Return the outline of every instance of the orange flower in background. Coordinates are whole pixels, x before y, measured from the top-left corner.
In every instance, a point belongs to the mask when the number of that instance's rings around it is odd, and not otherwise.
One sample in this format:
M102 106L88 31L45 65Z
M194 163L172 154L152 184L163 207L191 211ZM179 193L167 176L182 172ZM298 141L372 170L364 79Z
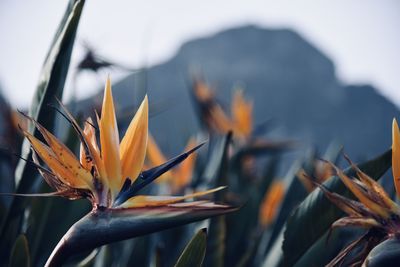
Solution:
M252 119L253 111L253 104L249 101L244 98L242 90L236 90L234 94L232 103L231 107L232 119L234 127L234 132L241 138L245 139L249 137L252 133L253 129L253 117Z
M172 169L161 176L157 181L159 183L166 183L171 187L171 192L175 193L180 192L190 184L192 177L196 159L196 154L192 154L178 166ZM147 159L150 166L154 166L159 165L166 161L164 155L161 151L154 139L150 134L148 139L147 154ZM188 150L196 145L194 138L189 139L189 140L185 150Z
M362 253L354 259L358 262L363 262L370 250L385 240L397 235L400 233L400 206L394 201L389 196L381 185L362 171L346 157L353 169L356 173L357 177L349 177L341 170L332 164L331 165L335 170L337 174L346 187L351 191L358 201L351 200L338 194L328 191L323 185L317 184L324 193L326 197L348 215L339 219L332 224L331 228L339 227L352 226L360 227L369 230L369 231L340 252L327 266L337 266L341 264L346 256L357 247L362 247L367 248L362 251ZM400 134L397 122L394 118L392 130L392 167L394 183L397 195L399 195L400 183L400 172L399 168L400 156ZM346 263L350 265L356 262L351 261ZM377 230L381 234L374 236Z
M312 192L316 187L316 186L315 182L321 184L331 177L333 176L334 172L333 173L334 170L331 165L327 162L322 160L317 160L317 159L313 161L314 168L314 172L311 178L304 169L300 169L297 173L297 176L304 186L308 192Z
M284 181L275 181L267 191L264 196L263 200L260 206L259 215L259 224L264 228L270 225L274 220L279 209L280 205L283 200L285 193L285 189L286 187Z
M251 136L253 129L253 104L244 98L243 90L237 89L234 93L231 105L231 116L225 113L221 106L217 101L215 97L215 92L210 88L202 80L195 80L193 88L193 94L195 99L198 104L202 118L208 128L213 131L222 134L224 134L231 130L233 130L236 137L242 140L246 140Z
M71 199L82 198L90 199L94 207L119 208L126 208L162 206L184 201L185 199L202 196L223 189L222 187L181 197L161 196L149 196L137 195L140 190L184 160L202 145L199 145L176 157L168 161L163 157L156 158L159 165L143 172L143 166L146 154L148 139L148 100L146 95L136 114L132 120L124 136L120 142L117 122L111 88L111 83L109 78L106 83L102 108L101 117L97 117L97 122L100 139L100 147L96 138L96 129L90 117L85 123L83 131L70 113L63 107L64 115L78 133L81 142L80 155L79 161L72 152L51 133L38 123L30 119L41 133L46 143L42 142L27 131L23 131L34 151L33 159L38 169L48 184L57 191L53 194L64 196ZM187 165L180 166L180 171L174 172L182 176L190 174L191 159ZM46 164L49 169L44 168L39 162L39 158ZM180 185L186 181L180 181L181 177L178 177L177 185ZM154 144L150 141L150 147Z

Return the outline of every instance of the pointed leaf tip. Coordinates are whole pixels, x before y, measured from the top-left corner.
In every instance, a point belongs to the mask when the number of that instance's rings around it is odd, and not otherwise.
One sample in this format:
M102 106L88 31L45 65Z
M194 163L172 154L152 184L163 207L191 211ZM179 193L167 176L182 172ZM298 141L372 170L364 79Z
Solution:
M9 266L12 267L29 267L30 265L30 253L29 248L28 241L25 235L21 234L22 235L19 235L14 244L11 252Z
M208 229L204 228L199 230L195 236L191 239L180 256L178 260L174 266L175 267L193 266L200 267L202 264L205 256L207 243L207 230Z

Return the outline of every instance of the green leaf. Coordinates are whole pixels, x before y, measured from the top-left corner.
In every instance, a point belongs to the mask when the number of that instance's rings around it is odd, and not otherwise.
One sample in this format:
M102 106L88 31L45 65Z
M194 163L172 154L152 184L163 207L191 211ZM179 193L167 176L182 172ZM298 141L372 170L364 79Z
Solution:
M89 250L107 244L160 231L174 227L205 219L235 211L238 208L223 205L189 206L175 204L178 206L166 206L154 208L113 209L100 209L94 210L73 225L64 236L53 251L45 266L59 266L67 260L70 256L85 250Z
M395 267L399 265L400 259L400 241L398 237L391 237L391 238L381 243L371 250L369 254L365 260L362 266L371 267L377 267L381 266L390 267Z
M227 151L232 139L232 133L230 132L222 138L217 139L215 144L213 147L210 158L208 162L203 175L205 180L213 182L215 187L228 185L228 178L226 174L228 170L228 160ZM215 198L221 200L221 198L225 192L222 191L215 194Z
M250 262L252 262L257 266L256 261L261 259L256 256L261 244L264 248L266 244L265 238L270 236L270 228L264 229L260 228L259 217L260 207L266 193L276 177L276 175L281 157L275 154L266 165L263 176L261 178L259 182L250 182L252 180L242 181L238 195L246 201L244 206L239 211L234 214L227 216L228 227L227 242L227 253L229 256L228 265L241 266L251 265Z
M12 248L9 264L10 267L29 267L30 265L30 256L29 251L28 242L25 236L26 235L21 234L16 240Z
M206 251L207 235L207 233L206 228L203 228L194 236L185 248L183 252L174 266L177 267L188 267L186 266L200 267L204 259Z
M365 230L358 231L359 229L336 228L338 229L334 229L328 240L327 237L329 232L327 232L313 244L307 252L296 262L295 266L298 267L321 266L327 265L333 258L337 256L340 251L360 236L360 231L362 234Z
M342 211L340 210L326 198L320 189L316 189L303 201L288 220L286 224L286 230L284 236L283 248L284 258L284 266L293 266L312 245L330 228L331 224L343 215ZM370 161L359 165L359 168L376 180L380 178L391 166L391 149L382 155ZM330 191L346 196L351 197L351 194L337 176L333 176L323 184ZM344 172L350 176L355 174L353 169L349 168Z
M30 116L40 122L43 126L51 131L54 127L55 115L55 111L48 107L48 104L53 103L56 97L61 99L70 61L72 50L81 13L85 0L71 0L56 33L42 69L38 85L29 112ZM4 257L4 253L8 253L9 249L9 244L17 235L20 230L20 226L22 222L22 215L25 207L28 201L26 198L15 198L14 196L10 208L1 228L1 234L2 238L0 248L0 257ZM34 173L36 171L24 161L20 161L17 167L16 174L16 182L17 186L16 193L24 193L29 192L36 181ZM30 146L25 139L21 154L25 158L31 158ZM31 124L29 129L35 136L39 136L38 132L34 128Z
M68 71L69 65L78 25L85 0L71 0L68 6L64 17L59 27L43 66L40 76L39 82L34 95L29 112L30 116L40 123L47 129L51 131L54 127L56 112L47 105L56 103L56 98L62 99L63 90ZM16 181L19 190L28 189L33 182L31 178L31 174L26 166L26 161L20 161L16 173ZM29 158L31 154L29 142L25 140L21 153L24 158ZM39 138L40 136L38 131L31 122L29 125L29 131ZM31 180L29 182L24 180Z
M37 198L33 200L29 223L30 226L26 234L30 244L31 252L32 264L36 265L43 266L47 257L51 254L52 250L59 240L68 230L73 224L88 213L92 208L89 201L85 199L77 200L72 201L64 198ZM64 218L61 221L60 218Z
M210 233L207 244L209 248L209 252L206 257L205 261L207 266L224 266L226 229L226 216L218 216L220 217L210 219L209 233ZM208 174L215 183L215 187L222 186L229 186L228 181L228 151L232 136L232 133L229 133L217 143L212 152L213 157L211 159L207 168ZM225 196L226 192L217 192L214 196L214 201L225 201Z

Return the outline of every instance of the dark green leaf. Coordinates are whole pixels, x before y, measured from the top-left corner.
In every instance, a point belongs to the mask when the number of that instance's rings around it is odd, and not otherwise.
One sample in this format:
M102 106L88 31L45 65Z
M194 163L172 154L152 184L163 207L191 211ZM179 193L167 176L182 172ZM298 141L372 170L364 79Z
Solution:
M344 248L350 243L358 238L360 233L356 229L336 228L332 233L328 241L327 237L328 233L327 232L313 244L307 252L296 262L295 266L298 267L321 266L325 266L327 264Z
M42 69L38 85L29 111L29 115L51 131L53 129L55 118L55 112L47 106L54 101L56 96L61 99L70 61L73 46L78 25L82 9L84 4L84 0L71 0L68 5L67 9L56 33ZM0 257L4 257L3 253L7 253L9 244L17 235L20 230L22 219L23 210L27 203L26 198L13 198L10 208L1 228L1 234L2 238L0 248ZM35 176L35 170L24 161L20 161L17 168L16 175L17 193L24 193L29 192L36 181ZM21 153L24 158L30 158L31 154L28 142L25 140ZM30 125L30 130L35 136L39 136L38 131L34 129L33 125Z
M207 236L207 232L205 228L203 228L194 236L185 248L183 252L175 265L175 267L188 267L186 266L200 267L204 259L206 251Z
M9 265L11 267L29 267L30 265L30 257L28 243L26 238L22 233L16 240L12 248L10 260Z
M208 240L207 245L209 248L209 252L206 257L207 266L224 266L225 248L226 224L226 216L219 216L219 217L211 219L209 229L210 234ZM219 141L212 151L212 157L207 168L208 174L212 181L215 181L215 187L224 185L229 186L228 181L228 151L231 140L232 134L230 133ZM216 192L214 199L216 201L224 201L226 192Z
M228 216L228 224L227 249L229 257L228 265L235 264L235 266L247 266L250 261L257 265L257 260L260 261L260 256L263 258L264 255L257 256L260 245L265 248L268 240L271 233L270 228L264 229L260 227L259 218L260 207L266 193L276 177L276 174L279 167L279 162L281 158L278 154L271 158L267 164L262 178L258 183L254 182L249 182L252 180L243 181L238 194L246 200L245 205L236 213Z
M304 200L294 212L287 222L286 227L285 236L283 244L284 260L284 266L293 266L312 245L328 230L332 223L342 216L343 214L339 209L326 198L320 189L316 189ZM388 169L391 165L391 149L382 155L370 161L359 165L360 169L376 180L380 178ZM342 195L351 196L350 192L346 188L337 176L333 176L323 184L329 191L336 192ZM349 168L345 171L348 176L354 175L354 170Z
M392 237L373 248L370 252L362 266L371 267L378 267L382 266L387 267L398 267L400 260L400 241L398 237Z
M217 139L211 151L211 155L206 167L203 175L207 181L210 181L215 186L223 186L228 185L228 180L226 175L228 166L227 167L228 161L227 151L231 141L232 137L232 133L228 133L227 135L222 138ZM215 194L216 199L222 200L221 198L225 192L221 192L221 194Z

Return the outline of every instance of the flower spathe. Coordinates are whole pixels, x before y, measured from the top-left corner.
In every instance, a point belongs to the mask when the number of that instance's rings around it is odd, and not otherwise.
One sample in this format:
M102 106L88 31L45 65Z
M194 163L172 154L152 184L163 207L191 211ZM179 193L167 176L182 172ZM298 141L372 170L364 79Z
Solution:
M105 88L101 116L97 116L97 122L100 140L100 148L97 141L96 134L97 129L91 118L86 120L82 130L78 124L72 116L60 102L63 109L63 114L75 129L81 141L79 161L70 150L51 133L33 119L29 118L43 136L44 143L27 131L23 131L34 151L33 160L42 176L50 186L56 190L55 194L67 197L71 199L82 198L90 199L94 207L119 208L150 207L167 205L181 202L189 198L199 197L223 189L223 187L179 197L163 196L142 196L137 194L141 189L172 168L183 161L203 144L197 146L186 152L151 169L143 171L143 166L146 154L148 138L148 97L145 97L120 142L110 79L108 77ZM47 165L48 169L41 166L38 157Z

